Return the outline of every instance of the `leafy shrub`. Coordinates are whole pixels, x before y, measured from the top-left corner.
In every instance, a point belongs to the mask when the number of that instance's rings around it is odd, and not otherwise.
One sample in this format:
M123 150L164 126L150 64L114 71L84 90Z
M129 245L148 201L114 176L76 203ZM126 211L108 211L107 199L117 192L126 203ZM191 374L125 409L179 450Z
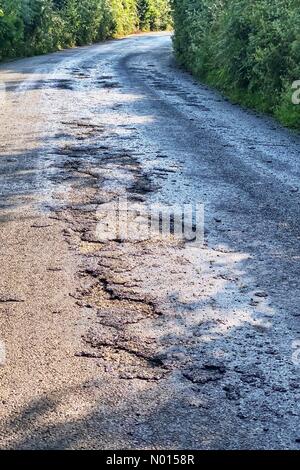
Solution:
M137 4L139 20L139 26L142 31L148 31L165 30L170 28L172 23L171 18L171 10L170 3L163 0L138 0Z
M0 0L0 59L25 55L40 54L70 46L87 44L110 37L116 37L137 31L141 28L148 31L167 28L171 22L169 0L52 0Z
M175 28L174 44L178 60L187 68L204 81L217 87L234 100L262 111L275 114L283 123L299 128L300 108L292 104L291 99L292 92L291 86L294 81L300 79L300 12L298 0L173 0Z

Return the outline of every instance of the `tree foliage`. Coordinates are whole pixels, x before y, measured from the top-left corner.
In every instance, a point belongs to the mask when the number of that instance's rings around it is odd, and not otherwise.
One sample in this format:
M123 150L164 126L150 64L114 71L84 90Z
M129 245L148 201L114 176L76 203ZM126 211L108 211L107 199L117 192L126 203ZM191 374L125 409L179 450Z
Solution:
M44 53L71 46L87 44L110 37L120 36L140 30L147 31L159 29L166 29L171 23L169 0L36 0L0 0L0 59L11 57Z
M300 79L300 15L299 0L172 0L174 9L175 33L174 43L177 55L181 63L203 80L216 86L235 100L263 111L273 113L285 123L300 128L300 106L293 105L291 99L293 82Z

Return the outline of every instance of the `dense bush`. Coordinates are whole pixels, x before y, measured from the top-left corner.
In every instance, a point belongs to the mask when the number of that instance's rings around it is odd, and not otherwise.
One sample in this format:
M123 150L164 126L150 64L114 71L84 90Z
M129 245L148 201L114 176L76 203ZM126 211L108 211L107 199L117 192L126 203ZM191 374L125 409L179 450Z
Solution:
M300 15L299 0L173 0L175 28L174 44L179 61L201 79L219 88L234 100L263 111L273 113L285 124L300 128L300 107L292 104L292 83L296 80L300 80Z
M70 46L88 44L101 39L120 36L140 30L147 31L167 28L171 22L169 0L0 0L0 59L25 55L39 54Z
M142 31L157 30L163 30L168 29L171 23L171 15L170 2L163 0L139 0L137 3L138 8L138 12L140 24L140 28Z

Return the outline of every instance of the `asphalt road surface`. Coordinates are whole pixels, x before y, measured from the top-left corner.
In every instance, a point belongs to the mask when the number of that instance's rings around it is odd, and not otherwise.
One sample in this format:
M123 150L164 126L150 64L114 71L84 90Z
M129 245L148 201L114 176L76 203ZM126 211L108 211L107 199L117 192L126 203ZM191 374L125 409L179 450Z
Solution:
M300 137L271 120L229 103L217 93L200 84L175 65L170 35L151 33L0 65L0 238L0 363L1 386L0 405L0 448L19 449L298 449L300 444L299 414L300 360L299 263ZM183 207L198 206L198 243L177 236L172 225ZM98 235L106 222L115 228L117 212L113 208L119 197L128 199L128 216L131 233L102 238ZM137 227L147 227L153 204L158 212L170 214L171 227L144 239ZM203 228L201 207L206 219Z

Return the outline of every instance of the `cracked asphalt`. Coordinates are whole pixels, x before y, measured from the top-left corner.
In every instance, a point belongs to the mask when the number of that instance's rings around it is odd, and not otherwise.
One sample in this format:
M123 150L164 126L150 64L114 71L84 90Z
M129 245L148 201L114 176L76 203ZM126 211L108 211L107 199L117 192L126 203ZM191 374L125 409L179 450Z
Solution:
M268 118L233 105L176 66L169 33L138 35L115 41L2 64L0 68L0 180L0 264L0 343L5 350L0 367L0 448L11 449L299 449L299 383L300 362L299 263L300 137ZM174 206L201 204L205 205L204 242L201 246L176 238L173 234L141 240L116 237L104 242L96 235L106 207L125 195L131 204ZM133 210L128 212L132 224L136 216Z

